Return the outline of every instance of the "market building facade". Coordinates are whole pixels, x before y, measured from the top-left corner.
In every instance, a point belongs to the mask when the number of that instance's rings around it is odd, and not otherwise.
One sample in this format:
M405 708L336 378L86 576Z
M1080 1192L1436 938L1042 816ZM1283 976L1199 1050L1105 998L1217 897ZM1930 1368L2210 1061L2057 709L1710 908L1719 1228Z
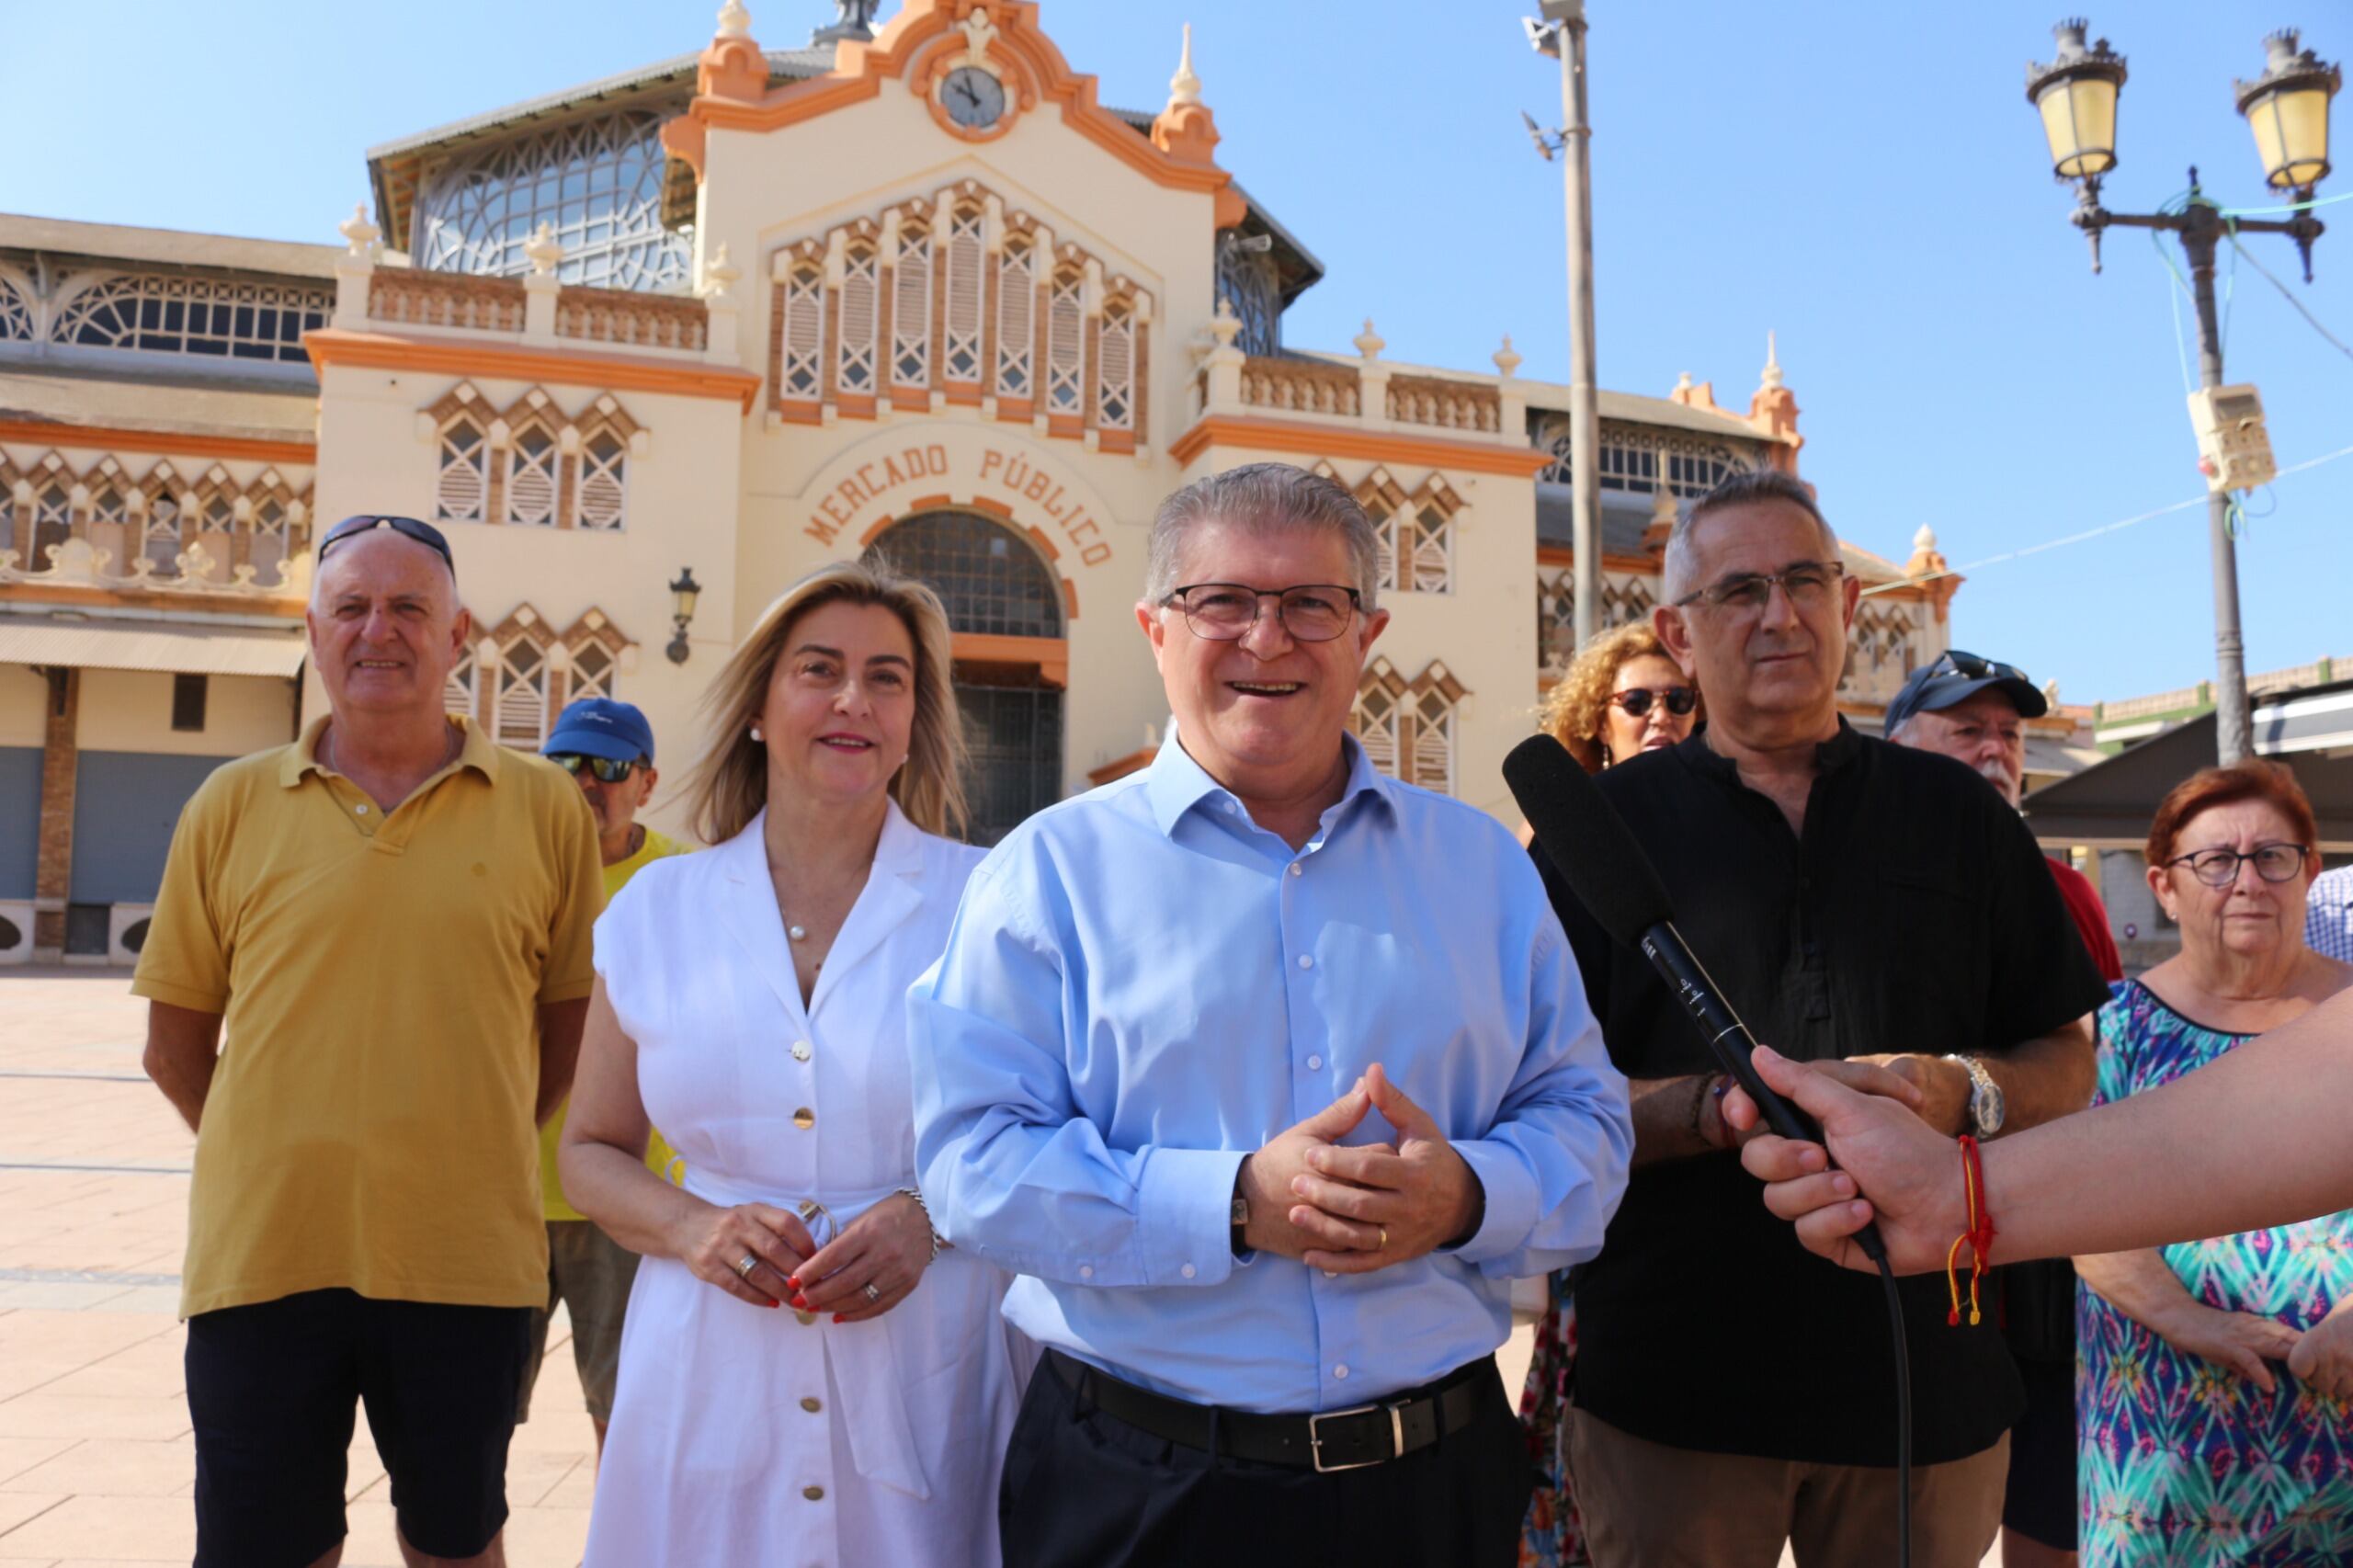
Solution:
M1140 765L1165 731L1165 702L1133 618L1153 509L1177 484L1234 463L1277 458L1324 471L1364 500L1381 530L1382 600L1395 615L1359 689L1357 731L1384 770L1507 815L1498 770L1569 646L1568 389L1519 378L1509 339L1477 370L1393 363L1370 323L1345 352L1286 345L1282 312L1324 267L1226 169L1188 42L1161 110L1110 110L1017 0L910 0L880 28L859 3L802 49L763 50L733 0L702 51L373 150L370 201L324 246L0 217L0 963L42 954L118 962L137 948L177 808L218 761L288 739L321 699L304 676L301 616L322 521L365 510L429 517L451 533L474 642L448 701L510 745L535 747L566 700L602 693L642 706L672 763L699 742L698 702L716 665L779 589L820 562L875 550L939 586L957 622L956 680L974 744L983 841L1044 803ZM1799 469L1798 406L1771 354L1754 394L1732 408L1687 378L1665 397L1601 393L1604 604L1612 623L1646 615L1656 600L1660 547L1678 508L1739 468ZM1847 563L1870 587L1843 693L1866 722L1911 669L1944 648L1955 579L1924 529L1903 564L1849 543Z

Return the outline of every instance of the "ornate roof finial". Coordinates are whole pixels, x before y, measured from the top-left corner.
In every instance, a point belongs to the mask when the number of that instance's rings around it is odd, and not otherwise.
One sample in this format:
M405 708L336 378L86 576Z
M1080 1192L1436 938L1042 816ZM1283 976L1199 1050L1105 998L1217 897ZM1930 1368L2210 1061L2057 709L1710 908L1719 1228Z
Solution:
M1913 542L1915 552L1924 553L1935 551L1938 543L1932 527L1924 523L1915 535Z
M718 243L704 267L704 286L701 291L706 298L722 300L730 299L733 285L742 275L741 269L732 264L727 242L722 240Z
M872 40L872 18L879 6L879 0L835 0L837 17L832 25L815 30L812 36L813 47L847 40L862 42Z
M375 242L381 238L381 232L369 221L364 203L355 204L352 217L338 226L338 231L347 240L349 256L363 256L370 255Z
M1778 388L1783 384L1782 371L1778 361L1776 334L1768 328L1768 359L1761 375L1761 384L1767 388Z
M1670 395L1689 393L1693 387L1692 378L1688 370L1678 372L1678 380Z
M553 276L563 254L563 246L555 238L551 225L543 220L523 245L524 255L530 262L535 275L542 277Z
M716 36L729 38L749 36L751 15L740 0L725 0L717 15Z
M1358 348L1361 357L1368 360L1377 359L1380 353L1386 346L1385 340L1377 334L1370 318L1367 317L1361 333L1353 339L1354 346Z
M1201 99L1199 80L1194 71L1191 57L1191 31L1189 23L1183 24L1180 62L1170 81L1169 108L1200 103Z
M1524 359L1514 350L1510 335L1506 334L1503 336L1501 347L1492 358L1502 380L1509 381Z

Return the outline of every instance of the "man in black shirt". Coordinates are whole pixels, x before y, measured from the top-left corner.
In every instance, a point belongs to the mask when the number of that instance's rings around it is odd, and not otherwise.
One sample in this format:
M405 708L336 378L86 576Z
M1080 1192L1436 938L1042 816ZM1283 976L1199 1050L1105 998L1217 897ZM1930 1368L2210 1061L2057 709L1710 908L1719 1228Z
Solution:
M1836 694L1859 590L1805 486L1771 472L1738 476L1698 503L1669 539L1657 631L1705 695L1711 722L1686 743L1607 770L1597 781L1659 868L1689 944L1758 1036L1797 1060L1838 1061L1849 1085L1907 1099L1932 1126L1989 1137L2074 1109L2093 1046L2081 1021L2106 995L2029 835L1985 781L1949 759L1858 736L1836 713ZM1580 1341L1568 1459L1597 1562L1770 1568L1789 1542L1802 1568L1893 1560L1896 1437L1892 1346L1880 1284L1816 1259L1762 1205L1719 1115L1720 1077L1689 1020L1638 952L1613 945L1548 865L1544 867L1615 1063L1632 1080L1637 1142L1632 1183L1602 1249L1576 1283ZM1998 1528L2008 1429L2021 1407L2020 1381L1990 1311L1972 1326L1964 1277L1960 1325L1949 1326L1945 1282L1930 1277L1903 1285L1914 1394L1915 1565L1975 1568Z

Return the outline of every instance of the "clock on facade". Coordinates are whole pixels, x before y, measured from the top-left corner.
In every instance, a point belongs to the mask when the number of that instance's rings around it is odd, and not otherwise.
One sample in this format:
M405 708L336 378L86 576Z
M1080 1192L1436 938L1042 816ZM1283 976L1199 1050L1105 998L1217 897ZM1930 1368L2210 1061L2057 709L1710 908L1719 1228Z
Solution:
M986 131L995 127L1004 115L1006 105L1006 88L1000 79L989 71L966 64L949 72L940 83L940 101L952 123L968 131Z

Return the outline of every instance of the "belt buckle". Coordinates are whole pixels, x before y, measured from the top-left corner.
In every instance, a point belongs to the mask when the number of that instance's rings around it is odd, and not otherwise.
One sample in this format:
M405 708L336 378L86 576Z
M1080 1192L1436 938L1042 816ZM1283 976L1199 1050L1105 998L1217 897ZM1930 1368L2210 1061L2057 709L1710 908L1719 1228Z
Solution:
M1401 1456L1404 1451L1401 1407L1394 1403L1384 1405L1375 1403L1342 1410L1311 1415L1309 1418L1312 1465L1317 1473L1334 1473L1382 1463ZM1373 1413L1385 1408L1390 1413L1392 1441L1392 1454L1379 1458L1340 1464L1324 1464L1321 1455L1321 1439L1317 1425L1324 1419L1336 1419Z

